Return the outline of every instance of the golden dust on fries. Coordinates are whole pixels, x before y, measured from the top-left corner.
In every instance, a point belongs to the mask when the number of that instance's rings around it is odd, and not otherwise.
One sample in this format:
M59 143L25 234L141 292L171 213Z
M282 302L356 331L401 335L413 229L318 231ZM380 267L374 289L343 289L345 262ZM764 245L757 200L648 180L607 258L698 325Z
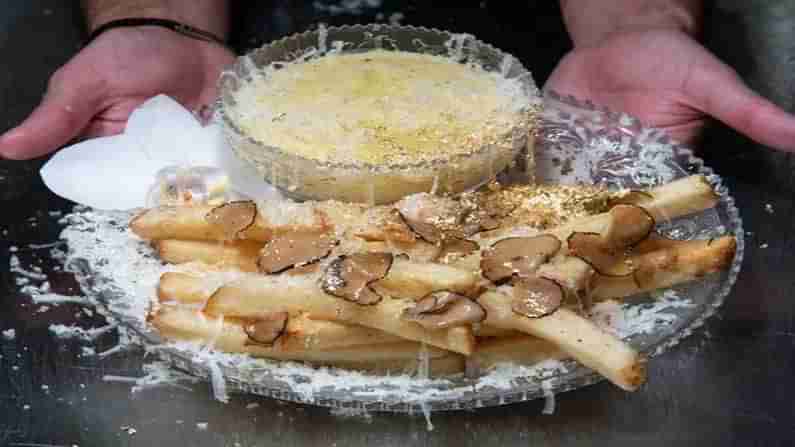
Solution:
M573 358L625 390L636 390L645 380L645 358L626 343L600 329L584 315L592 300L618 298L692 281L729 267L734 256L735 240L731 235L708 241L673 241L652 233L655 223L708 209L716 204L717 196L703 176L691 176L648 190L601 196L591 215L573 219L556 228L538 227L538 221L558 221L517 206L517 194L502 194L514 202L494 202L501 194L475 193L456 199L417 194L395 204L372 207L334 202L259 204L236 202L214 207L204 206L149 209L130 222L133 233L152 242L160 258L172 264L199 263L208 265L207 272L165 272L157 288L159 304L149 318L165 339L213 342L216 349L255 356L374 371L410 371L419 368L420 344L429 345L429 368L438 374L462 373L466 357L467 370L485 371L500 363L534 364L547 359Z

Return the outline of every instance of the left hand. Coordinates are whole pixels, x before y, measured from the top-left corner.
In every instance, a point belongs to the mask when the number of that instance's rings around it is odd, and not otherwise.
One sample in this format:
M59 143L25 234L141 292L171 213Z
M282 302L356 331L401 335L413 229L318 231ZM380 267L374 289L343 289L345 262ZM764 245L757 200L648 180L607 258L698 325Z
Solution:
M568 94L635 116L648 125L665 130L677 140L691 144L696 141L708 117L713 117L762 144L786 151L795 151L795 118L748 88L734 71L684 32L672 29L616 32L595 45L577 47L562 59L545 85L545 89L551 89L561 94Z

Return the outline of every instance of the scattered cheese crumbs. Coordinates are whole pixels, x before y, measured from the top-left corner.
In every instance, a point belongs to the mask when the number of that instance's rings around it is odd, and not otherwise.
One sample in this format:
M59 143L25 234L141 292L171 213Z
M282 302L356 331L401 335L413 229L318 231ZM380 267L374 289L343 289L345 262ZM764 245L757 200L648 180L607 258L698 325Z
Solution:
M330 409L330 415L343 418L360 418L368 422L372 422L372 415L366 409L357 407L339 407Z
M106 382L112 382L131 383L135 383L141 378L123 376L113 375L103 375L102 380Z
M402 13L400 12L396 12L389 15L388 20L391 25L399 25L401 22L405 17L406 16Z
M430 407L427 401L423 401L425 400L419 402L420 407L426 421L426 430L430 432L430 431L434 431L435 428L431 420L431 414Z
M180 384L180 382L196 383L199 379L170 368L167 363L160 361L156 361L143 365L143 369L146 375L135 380L135 385L130 391L134 393L142 390L158 386L171 386L192 392L191 388Z
M76 326L68 326L61 324L53 324L49 326L49 331L59 338L77 338L86 341L93 341L101 335L115 328L117 325L110 324L102 327L86 329Z
M318 11L328 13L333 16L344 14L355 15L361 15L368 9L375 9L381 7L382 3L382 0L344 0L337 2L329 2L317 0L311 5Z
M7 340L14 340L16 336L15 329L11 328L13 329L9 329L2 331L2 336Z
M621 338L625 338L633 335L653 333L661 324L671 324L679 319L674 310L696 306L691 300L679 298L673 290L666 290L652 303L636 305L609 300L598 303L592 308L592 319L600 328Z
M768 202L765 206L765 211L769 213L770 214L774 214L774 210L773 206L769 203Z
M542 414L546 415L550 415L554 414L556 406L555 395L552 389L552 380L548 379L541 382L541 386L545 400L543 409L542 410Z
M226 384L226 380L218 363L218 362L208 356L207 363L210 373L211 383L213 394L215 399L223 403L228 403L229 399Z
M72 303L86 305L91 304L89 300L85 297L79 296L70 296L54 293L34 293L31 293L32 301L36 304L52 304L54 305L66 303ZM27 292L33 292L29 288Z
M24 269L21 265L21 261L17 255L11 255L10 259L9 268L10 272L19 275L35 280L43 281L47 279L47 276L41 273L41 269L38 269L38 271L32 271ZM9 251L13 252L17 251L15 246L11 246Z
M28 248L34 249L38 249L51 248L57 246L64 245L66 241L56 241L56 242L41 244L28 244Z

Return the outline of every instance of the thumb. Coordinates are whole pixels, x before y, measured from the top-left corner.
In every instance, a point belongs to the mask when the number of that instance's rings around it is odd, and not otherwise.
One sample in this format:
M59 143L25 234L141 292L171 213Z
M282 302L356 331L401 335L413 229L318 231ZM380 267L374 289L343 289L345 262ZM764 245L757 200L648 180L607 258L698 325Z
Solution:
M727 66L723 65L714 73L705 72L693 75L687 85L687 96L696 99L695 107L763 145L782 150L795 152L795 117L756 93L746 86L739 76Z
M51 79L49 88L42 101L26 120L16 128L12 129L0 137L0 156L11 159L29 159L52 152L64 145L79 134L99 110L101 99L100 89L91 82L62 76L56 73Z

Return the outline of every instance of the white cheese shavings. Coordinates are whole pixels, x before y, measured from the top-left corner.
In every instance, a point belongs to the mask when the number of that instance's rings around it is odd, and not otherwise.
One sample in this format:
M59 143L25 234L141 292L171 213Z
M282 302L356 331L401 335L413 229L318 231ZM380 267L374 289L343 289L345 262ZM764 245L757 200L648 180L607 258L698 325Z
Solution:
M355 163L407 163L436 159L454 154L467 154L494 143L521 122L536 99L527 94L520 80L506 78L501 72L489 72L474 64L459 64L457 43L450 43L451 57L410 52L375 50L362 53L333 53L307 61L263 68L264 75L242 84L235 93L235 106L229 115L246 134L266 144L313 160ZM462 42L469 36L460 35Z
M218 363L211 358L208 358L207 363L210 373L211 383L213 394L215 399L223 403L228 403L229 399L227 392L226 380Z
M40 271L42 270L37 271L33 271L25 269L21 266L21 261L17 255L10 255L9 268L10 272L19 275L23 276L30 279L42 281L46 280L47 276ZM9 250L13 252L17 250ZM11 248L16 248L12 246Z
M88 298L81 296L70 296L54 293L32 293L30 294L32 301L36 304L50 304L55 305L65 303L71 303L84 305L88 305L92 304Z
M139 377L112 375L104 375L101 379L105 382L129 383L134 385L131 389L131 393L135 393L155 387L162 386L171 386L192 392L192 389L181 384L181 382L195 383L198 379L175 370L163 361L156 361L143 365L144 376Z
M556 407L556 403L555 396L552 385L552 380L547 379L541 382L543 393L545 400L544 406L542 410L542 414L546 415L550 415L554 414Z
M103 334L115 328L117 325L110 324L102 327L86 329L76 326L68 326L61 324L53 324L49 326L49 331L59 338L77 338L86 341L92 341L94 340Z
M317 0L312 3L312 6L318 11L328 13L333 16L344 14L355 15L362 15L366 10L380 8L382 4L382 0L344 0L336 2L329 2Z

